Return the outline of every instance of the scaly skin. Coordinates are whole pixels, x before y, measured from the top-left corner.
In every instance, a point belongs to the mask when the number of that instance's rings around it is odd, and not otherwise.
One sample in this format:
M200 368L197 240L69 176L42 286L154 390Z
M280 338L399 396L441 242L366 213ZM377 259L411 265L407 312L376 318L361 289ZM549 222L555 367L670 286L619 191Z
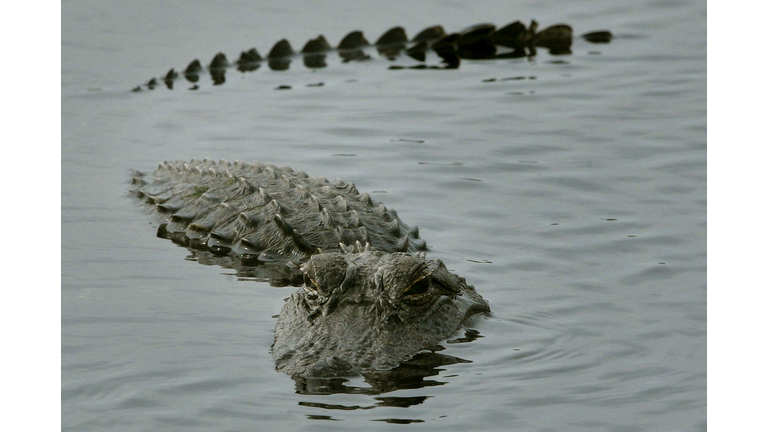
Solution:
M285 263L287 267L300 268L303 286L288 299L279 316L272 353L278 370L299 377L345 376L391 369L420 351L436 344L453 334L469 316L490 310L488 304L464 279L450 273L440 260L427 260L423 253L408 253L427 249L416 228L411 229L399 219L396 213L357 191L353 184L310 177L300 171L256 163L197 161L164 163L150 176L134 171L132 192L144 199L165 222L158 229L159 236L207 253L233 256L252 264L258 260Z
M360 194L353 184L339 180L333 183L324 178L311 178L304 172L257 163L199 161L162 163L150 178L139 172L134 173L134 192L153 206L165 221L158 230L158 237L168 238L183 245L221 255L230 254L245 260L278 255L285 259L299 262L318 252L338 251L341 244L369 243L373 249L386 252L413 252L426 249L426 243L418 237L418 227L410 228L399 219L396 212L371 199L368 194Z

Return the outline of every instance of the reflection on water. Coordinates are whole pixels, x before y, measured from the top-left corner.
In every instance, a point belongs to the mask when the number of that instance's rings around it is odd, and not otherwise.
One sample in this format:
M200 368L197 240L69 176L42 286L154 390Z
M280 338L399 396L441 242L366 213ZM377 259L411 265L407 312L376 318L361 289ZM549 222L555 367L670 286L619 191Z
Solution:
M440 367L459 363L472 363L467 360L437 352L445 348L436 345L431 351L419 353L410 360L391 370L365 374L363 378L368 386L350 385L346 378L308 378L294 377L296 393L303 395L318 395L349 394L373 396L400 390L419 390L448 384L448 380L435 378L443 371ZM407 408L420 405L432 396L426 395L373 397L374 403L364 405L354 404L350 405L312 401L299 401L298 406L315 408L332 412L343 411L370 410L376 408ZM370 420L396 424L423 423L423 419L397 418L375 418ZM332 415L307 414L307 419L318 420L334 420Z
M287 39L278 40L264 60L255 48L242 52L239 59L232 66L222 52L215 55L208 68L214 86L224 84L227 69L234 65L241 72L254 72L266 59L269 69L276 71L286 71L295 57L301 57L305 67L312 69L327 67L326 55L335 50L343 62L370 60L375 53L395 62L402 53L423 64L426 60L428 51L434 52L441 60L441 65L418 64L411 66L392 65L389 69L457 69L462 59L481 60L532 57L537 56L537 47L547 49L551 55L571 54L572 30L569 25L559 23L538 32L538 24L534 19L527 28L522 22L516 21L498 29L495 25L486 23L474 25L456 33L447 34L441 25L428 27L409 40L403 27L394 27L387 31L373 44L369 43L361 30L352 31L342 39L336 49L332 48L322 35L308 41L297 55ZM162 81L168 89L173 89L173 83L180 75L172 68L162 79L150 79L144 86L152 91ZM191 83L196 84L204 70L198 59L189 64L182 75ZM594 31L583 35L584 40L594 43L608 43L613 36L609 31ZM132 91L140 91L143 87L137 86ZM191 89L199 89L195 84Z
M285 260L278 260L270 262L261 261L257 257L250 259L239 256L227 255L223 256L214 254L208 251L189 249L190 253L186 259L190 261L195 261L203 265L218 266L235 271L235 276L240 280L251 280L263 282L268 282L271 286L278 287L292 286L297 287L303 285L303 279L301 271L297 268L286 265Z
M390 370L364 374L363 379L370 387L365 387L349 385L349 380L345 378L316 378L292 377L296 383L296 392L300 394L315 395L329 395L338 393L376 395L406 389L416 389L447 384L447 381L431 380L424 379L436 376L443 370L439 367L460 363L472 363L468 360L436 352L445 348L439 346L431 347L431 352L423 352L416 354L413 358ZM413 398L404 398L409 401L408 405L402 398L378 398L380 401L379 406L407 406L414 405ZM359 408L336 408L323 404L317 404L329 409L361 409ZM417 403L421 403L427 397L422 397Z

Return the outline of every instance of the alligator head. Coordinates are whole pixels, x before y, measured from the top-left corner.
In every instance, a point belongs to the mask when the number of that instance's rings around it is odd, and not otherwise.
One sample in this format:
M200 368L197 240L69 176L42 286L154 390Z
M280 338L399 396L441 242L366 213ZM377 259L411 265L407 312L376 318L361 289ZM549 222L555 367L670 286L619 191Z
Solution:
M358 250L354 253L325 253L312 256L301 268L305 284L287 300L279 317L272 352L278 370L295 376L314 377L345 376L394 368L420 351L433 346L453 334L467 318L475 314L490 311L488 304L465 280L449 272L441 260L426 260L424 254L390 253Z

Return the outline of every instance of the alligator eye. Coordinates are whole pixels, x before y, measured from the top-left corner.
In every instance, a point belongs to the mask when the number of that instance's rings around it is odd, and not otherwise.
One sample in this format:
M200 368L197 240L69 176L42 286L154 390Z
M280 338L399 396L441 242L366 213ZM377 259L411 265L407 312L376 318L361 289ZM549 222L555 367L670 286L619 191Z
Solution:
M403 294L403 298L406 300L414 300L418 301L426 297L430 294L432 286L431 276L426 276L416 281L407 288Z

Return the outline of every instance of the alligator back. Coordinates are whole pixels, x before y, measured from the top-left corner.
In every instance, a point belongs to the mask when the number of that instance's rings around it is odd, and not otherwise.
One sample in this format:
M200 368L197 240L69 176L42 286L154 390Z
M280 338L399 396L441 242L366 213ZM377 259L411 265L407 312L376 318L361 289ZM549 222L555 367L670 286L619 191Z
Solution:
M353 184L338 180L332 183L323 177L314 179L302 171L255 162L250 163L207 160L185 162L163 162L150 176L134 170L132 192L145 201L162 219L157 235L193 249L205 250L217 255L233 255L245 262L269 261L280 258L301 263L315 253L339 250L341 245L370 244L371 249L386 252L412 252L426 249L426 243L418 237L418 227L410 228L400 220L395 211L374 200L366 193L360 194Z

